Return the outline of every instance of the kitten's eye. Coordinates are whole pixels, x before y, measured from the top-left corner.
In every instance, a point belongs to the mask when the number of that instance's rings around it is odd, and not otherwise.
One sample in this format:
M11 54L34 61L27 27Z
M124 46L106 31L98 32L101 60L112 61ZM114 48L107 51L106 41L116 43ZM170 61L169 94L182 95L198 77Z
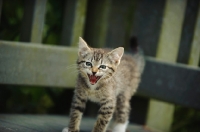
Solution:
M92 63L88 62L86 62L86 66L91 66L92 68Z
M106 66L104 65L100 65L99 68L104 69L106 69Z

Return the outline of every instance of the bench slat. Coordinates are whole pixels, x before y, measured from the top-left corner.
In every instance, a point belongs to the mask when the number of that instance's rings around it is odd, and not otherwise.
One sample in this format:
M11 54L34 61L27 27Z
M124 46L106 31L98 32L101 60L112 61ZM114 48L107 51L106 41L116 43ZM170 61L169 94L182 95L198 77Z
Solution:
M46 10L46 4L47 0L26 0L25 3L25 9L22 24L20 38L21 41L25 42L29 42L29 41L37 43L41 43L42 41L42 36L44 23Z
M0 83L5 84L31 85L36 86L40 86L63 87L75 87L76 70L75 65L74 65L72 69L72 64L75 64L76 60L77 56L77 48L65 48L53 46L48 46L42 45L12 42L5 42L1 41L0 44Z
M76 68L71 64L75 64L77 56L77 48L64 47L60 46L56 46L42 45L13 42L0 41L0 84L27 85L41 86L60 87L74 87L76 78ZM142 79L140 87L137 94L158 99L169 102L173 102L179 104L195 108L200 109L200 89L199 91L200 83L200 69L196 68L190 67L186 65L174 63L168 63L154 59L154 58L146 57L146 65Z
M86 14L87 4L87 0L69 0L65 1L65 8L64 12L62 29L61 38L61 45L66 45L71 44L71 46L77 46L78 42L78 37L82 36L83 34Z
M50 132L61 132L64 127L66 127L69 121L69 117L64 116L60 116L52 115L51 116L47 115L7 115L4 114L0 115L0 131L7 132ZM81 123L81 127L80 125L81 131L79 132L91 132L91 130L93 127L95 120L95 118L88 118L84 117ZM143 126L139 125L129 124L128 130L131 132L147 132L149 131L145 130Z
M165 101L183 105L186 106L195 108L200 109L200 89L199 91L200 85L200 68L190 67L186 65L175 63L168 63L160 61L158 61L152 58L147 58L146 60L146 64L143 76L142 75L142 80L139 90L138 88L138 93L145 96L154 98Z
M164 10L163 18L164 18L162 22L160 36L159 35L158 45L156 53L156 58L161 58L159 59L165 60L169 62L175 62L177 57L181 35L183 21L184 19L184 14L187 1L185 0L178 1L166 0ZM163 102L159 100L150 99L148 114L146 124L155 128L168 132L170 131L173 120L174 110L175 112L175 106L172 104Z

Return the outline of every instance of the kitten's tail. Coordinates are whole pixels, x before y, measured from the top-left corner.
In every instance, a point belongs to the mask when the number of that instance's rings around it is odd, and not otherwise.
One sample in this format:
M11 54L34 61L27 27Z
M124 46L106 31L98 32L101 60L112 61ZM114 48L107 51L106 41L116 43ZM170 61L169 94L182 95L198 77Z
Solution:
M136 37L137 36L132 36L130 40L130 49L132 54L133 52L133 56L136 61L137 61L137 65L140 71L140 73L142 73L145 65L145 60L143 51L140 47L138 43L138 41Z

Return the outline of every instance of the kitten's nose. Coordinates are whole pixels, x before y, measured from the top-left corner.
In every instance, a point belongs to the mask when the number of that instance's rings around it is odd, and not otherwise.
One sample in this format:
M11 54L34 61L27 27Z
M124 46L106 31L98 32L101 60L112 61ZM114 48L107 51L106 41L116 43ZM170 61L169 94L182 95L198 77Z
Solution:
M94 76L96 73L96 72L92 72Z
M93 66L91 72L92 70L93 75L95 75L97 73L98 69L98 68Z

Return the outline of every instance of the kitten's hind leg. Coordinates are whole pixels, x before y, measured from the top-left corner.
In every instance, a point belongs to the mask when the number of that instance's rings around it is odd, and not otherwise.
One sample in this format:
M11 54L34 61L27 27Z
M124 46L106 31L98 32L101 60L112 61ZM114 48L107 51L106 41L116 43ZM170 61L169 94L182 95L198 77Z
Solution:
M116 107L114 115L114 121L113 128L113 132L126 132L126 128L127 128L129 122L128 122L130 110L131 109L130 106L130 98L125 94L120 94L119 96L118 94L117 100Z

